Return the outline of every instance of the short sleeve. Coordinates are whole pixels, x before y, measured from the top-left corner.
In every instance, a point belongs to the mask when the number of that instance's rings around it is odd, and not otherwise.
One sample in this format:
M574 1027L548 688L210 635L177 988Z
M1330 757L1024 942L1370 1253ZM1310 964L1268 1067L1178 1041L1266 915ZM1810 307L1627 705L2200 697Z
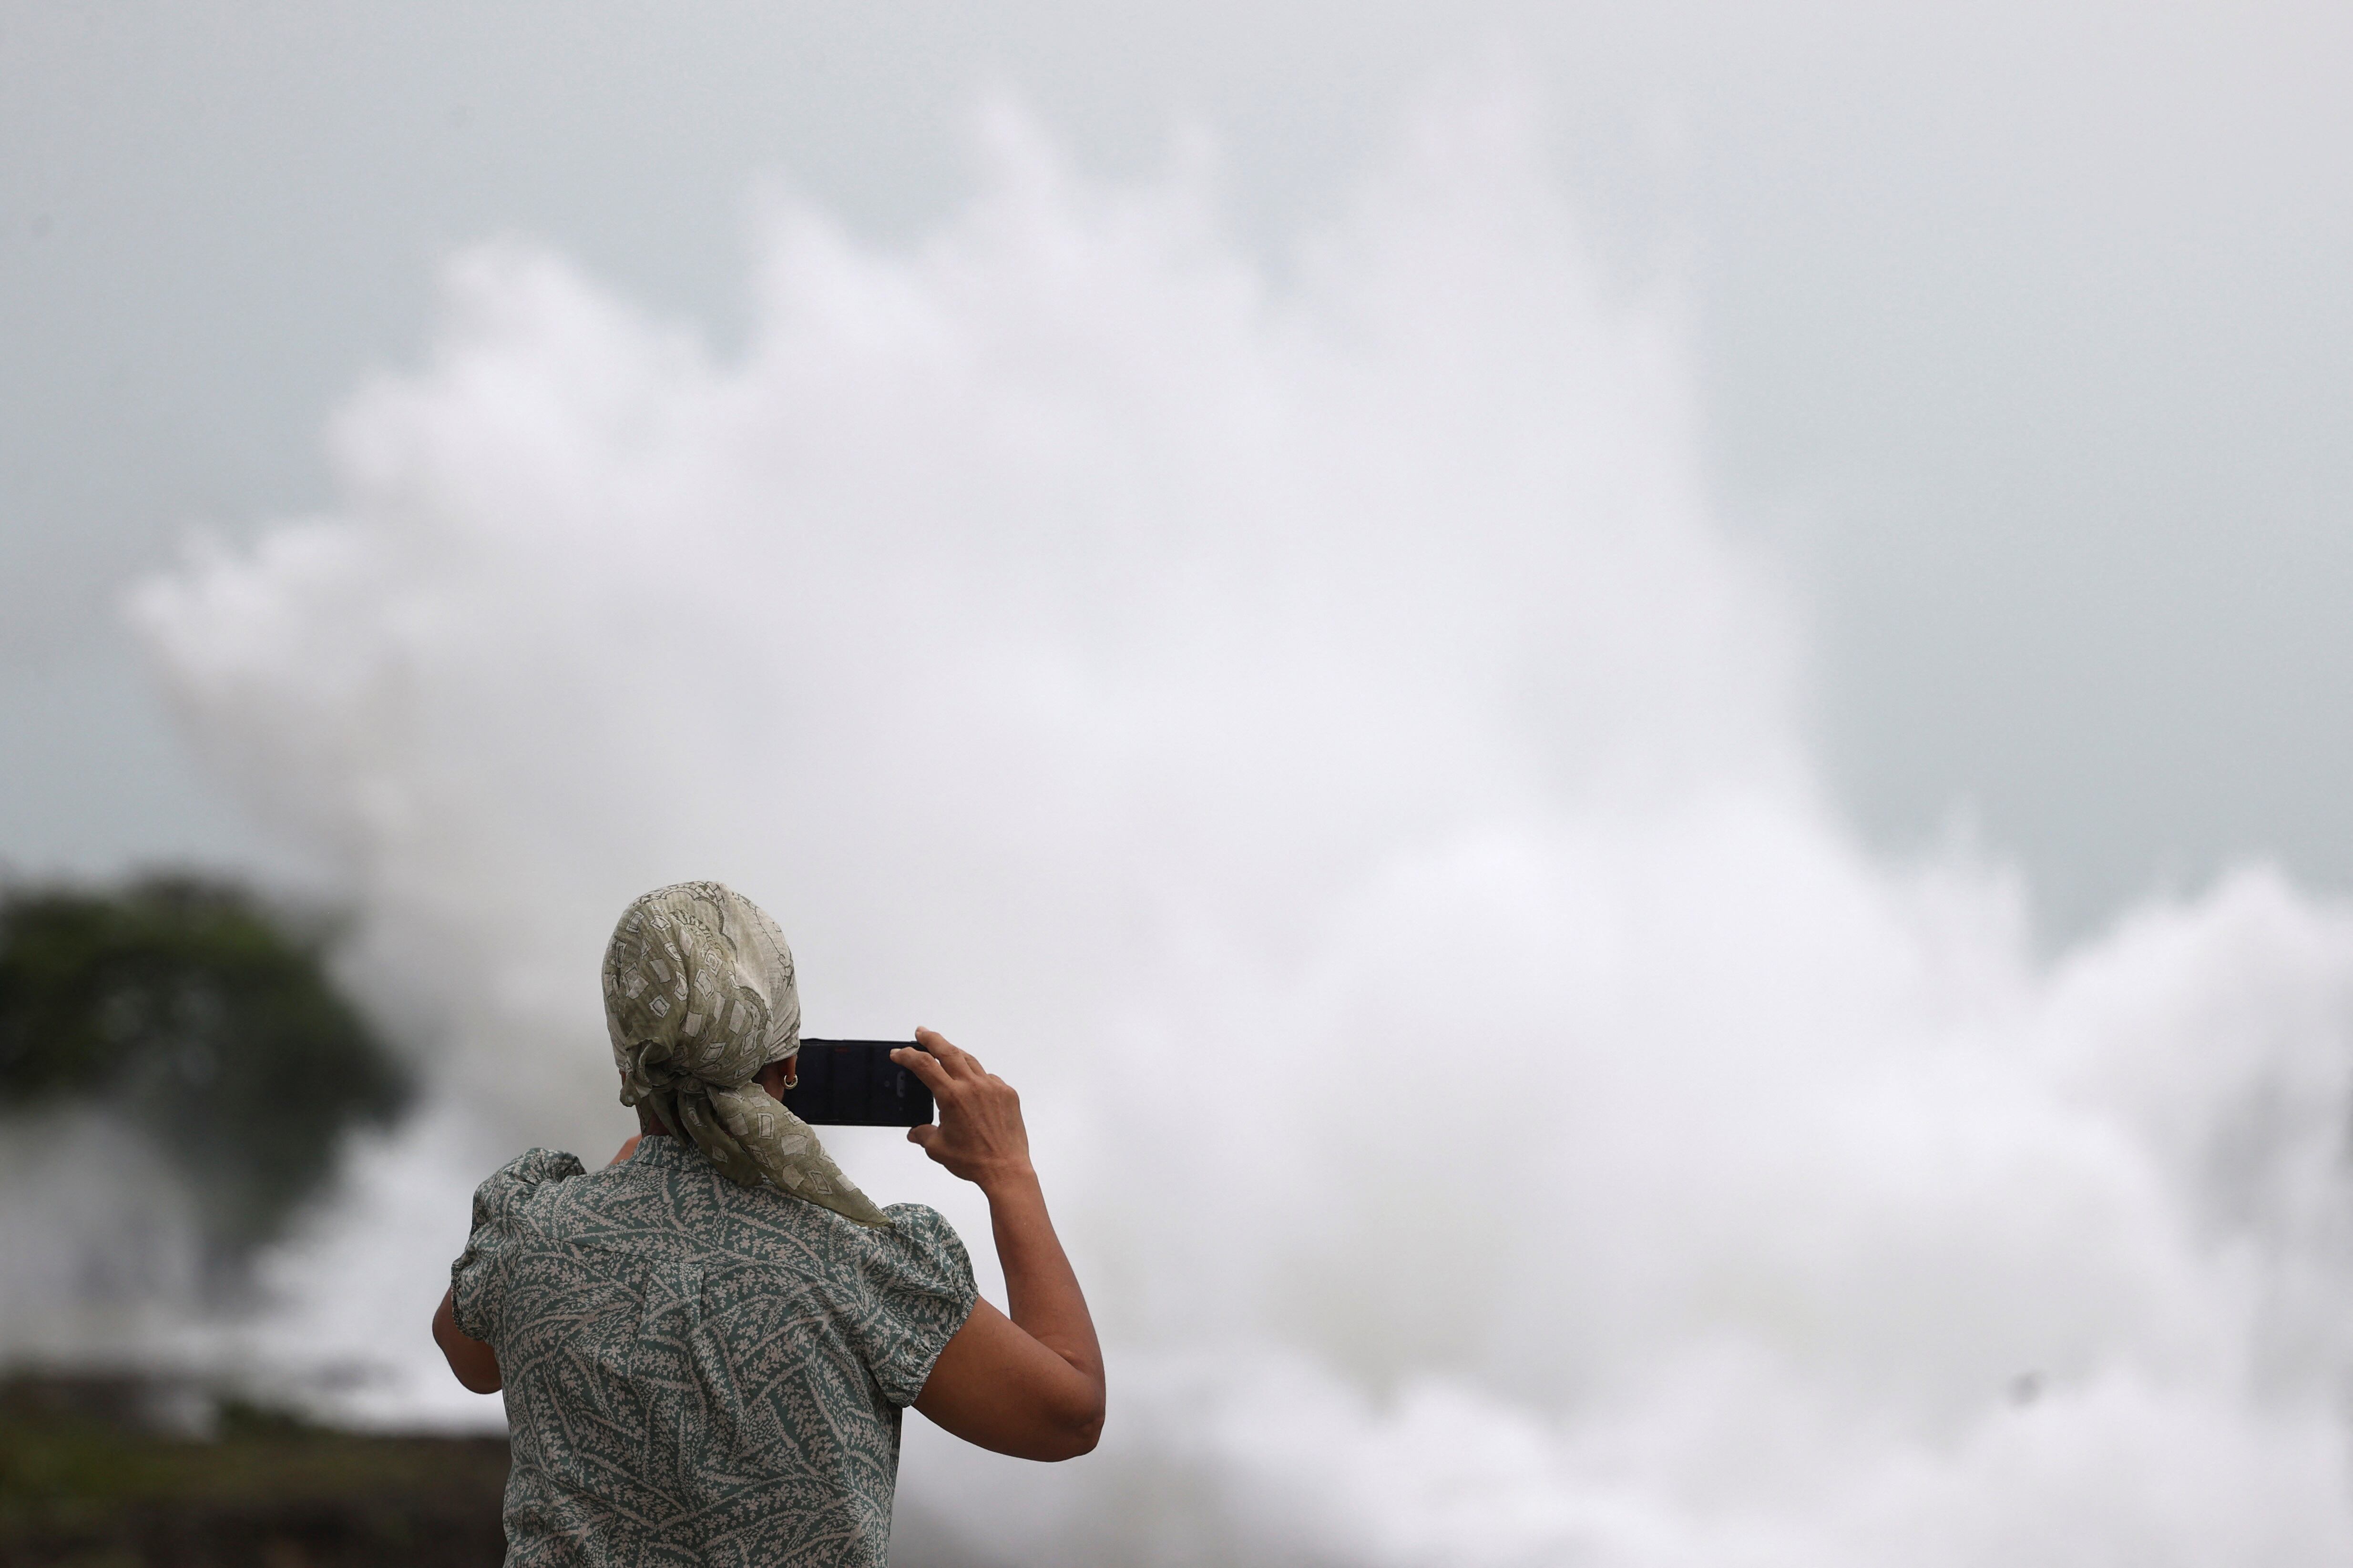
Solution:
M880 1387L892 1405L906 1407L919 1396L941 1352L967 1320L978 1297L965 1245L944 1216L926 1205L901 1204L887 1208L891 1229L861 1232L868 1249L860 1268L860 1299L854 1305L850 1339Z
M533 1193L543 1185L583 1174L585 1167L573 1153L533 1148L500 1169L478 1185L471 1204L471 1230L466 1248L450 1267L455 1322L467 1337L494 1345L500 1331L500 1317L523 1226L523 1206Z

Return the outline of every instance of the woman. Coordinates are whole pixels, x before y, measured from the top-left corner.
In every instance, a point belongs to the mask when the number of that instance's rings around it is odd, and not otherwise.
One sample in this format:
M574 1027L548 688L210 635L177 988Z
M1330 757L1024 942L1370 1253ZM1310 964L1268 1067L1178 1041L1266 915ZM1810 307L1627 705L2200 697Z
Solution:
M1104 1417L1103 1368L1088 1309L1048 1216L1014 1090L935 1032L892 1056L932 1088L940 1119L908 1134L930 1157L987 1194L1010 1317L977 1298L964 1246L941 1215L919 1205L876 1209L777 1099L793 1082L800 1018L791 956L779 930L755 905L717 883L687 883L646 894L622 915L603 963L608 1027L625 1103L638 1108L641 1133L595 1175L571 1155L534 1149L495 1173L475 1194L472 1234L434 1320L434 1334L461 1384L480 1394L504 1390L513 1452L504 1510L509 1563L883 1564L887 1550L902 1406L911 1404L952 1434L1014 1457L1056 1461L1092 1450Z

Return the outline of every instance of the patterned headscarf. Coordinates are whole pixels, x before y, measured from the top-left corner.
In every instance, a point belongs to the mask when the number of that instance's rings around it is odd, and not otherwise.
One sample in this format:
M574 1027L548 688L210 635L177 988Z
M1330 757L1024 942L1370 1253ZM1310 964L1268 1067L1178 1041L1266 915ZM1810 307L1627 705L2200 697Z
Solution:
M800 1015L791 955L778 926L750 900L715 882L692 882L659 889L633 901L616 927L602 966L607 1017L616 1063L623 1076L622 1104L651 1104L672 1131L686 1133L724 1175L744 1186L765 1185L808 1200L869 1226L886 1227L891 1221L835 1166L811 1129L752 1080L760 1068L798 1052Z

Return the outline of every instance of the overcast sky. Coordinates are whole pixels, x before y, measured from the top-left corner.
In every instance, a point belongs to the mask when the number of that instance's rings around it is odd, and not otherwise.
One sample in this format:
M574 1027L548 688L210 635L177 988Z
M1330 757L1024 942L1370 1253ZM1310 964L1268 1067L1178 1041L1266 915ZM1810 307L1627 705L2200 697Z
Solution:
M881 238L919 234L965 192L974 103L993 89L1023 100L1088 170L1114 178L1154 169L1181 125L1207 130L1220 150L1235 226L1268 255L1339 200L1411 100L1451 71L1519 76L1548 113L1560 175L1623 285L1680 289L1689 307L1721 509L1785 550L1814 621L1822 748L1848 805L1876 840L1901 849L1963 823L2026 866L2056 932L2077 930L2152 887L2193 887L2229 858L2270 853L2317 886L2353 883L2353 8L2331 5L63 5L0 1L0 864L100 871L160 858L269 864L267 847L185 758L118 619L121 585L164 563L192 525L237 535L330 500L320 426L363 375L422 352L438 258L485 235L535 235L652 310L699 322L723 348L741 327L749 214L764 184L800 189Z

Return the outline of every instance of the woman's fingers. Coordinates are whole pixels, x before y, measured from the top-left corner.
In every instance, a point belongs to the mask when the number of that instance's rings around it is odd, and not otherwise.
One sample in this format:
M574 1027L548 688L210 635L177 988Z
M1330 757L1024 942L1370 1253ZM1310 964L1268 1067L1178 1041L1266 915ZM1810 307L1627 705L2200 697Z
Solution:
M913 1072L932 1090L935 1098L946 1097L955 1085L944 1064L934 1054L915 1047L900 1047L889 1053L892 1061Z
M932 1029L916 1029L917 1047L901 1047L891 1053L891 1060L915 1073L932 1091L942 1113L942 1125L948 1125L950 1110L956 1111L958 1125L975 1115L987 1120L1007 1113L1018 1118L1018 1099L1008 1084L988 1073L978 1060Z
M984 1070L976 1058L949 1041L936 1031L920 1027L915 1032L915 1038L923 1047L947 1066L953 1073L960 1077L984 1076Z

